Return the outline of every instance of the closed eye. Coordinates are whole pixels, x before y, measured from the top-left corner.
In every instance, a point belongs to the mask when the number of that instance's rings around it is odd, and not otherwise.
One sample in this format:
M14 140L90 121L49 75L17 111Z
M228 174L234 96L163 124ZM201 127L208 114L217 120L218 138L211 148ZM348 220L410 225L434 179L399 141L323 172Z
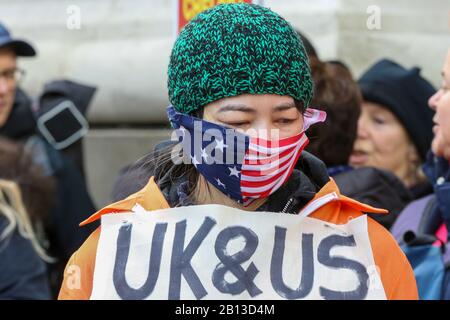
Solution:
M241 127L250 125L250 122L224 122L223 121L224 125L232 127Z
M373 120L376 124L380 124L381 125L386 123L386 121L382 118L378 117L374 117L372 118Z
M232 128L237 129L246 127L250 126L250 122L246 121L236 122L225 122L221 121L223 125Z
M280 124L290 124L294 122L295 121L297 120L295 119L289 119L285 118L287 119L280 119L276 121Z

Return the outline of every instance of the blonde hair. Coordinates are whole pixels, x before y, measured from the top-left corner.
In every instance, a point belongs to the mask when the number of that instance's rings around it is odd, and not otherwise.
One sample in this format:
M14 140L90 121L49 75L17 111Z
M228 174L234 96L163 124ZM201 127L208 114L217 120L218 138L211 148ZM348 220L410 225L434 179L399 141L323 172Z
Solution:
M21 236L30 241L37 254L45 261L49 263L57 261L55 259L47 254L38 241L31 222L24 205L19 187L15 182L7 180L0 179L0 215L5 216L8 221L8 224L0 234L0 241L7 239L12 234L16 228Z

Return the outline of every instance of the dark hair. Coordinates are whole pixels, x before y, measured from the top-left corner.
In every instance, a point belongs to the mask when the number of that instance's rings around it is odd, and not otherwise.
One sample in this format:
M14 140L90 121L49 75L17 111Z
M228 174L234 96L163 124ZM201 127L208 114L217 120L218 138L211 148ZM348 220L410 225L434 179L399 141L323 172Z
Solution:
M316 50L312 44L306 36L298 30L296 30L297 33L302 41L304 47L307 54L309 58L318 58L318 55Z
M359 88L348 69L346 67L336 63L321 62L317 58L310 61L315 90L312 102L312 107L323 110L327 112L327 119L325 123L315 124L307 133L310 139L310 143L306 149L313 154L321 159L328 166L346 165L347 164L352 151L357 132L357 124L361 109L361 96Z
M196 203L194 192L198 182L199 174L194 165L184 161L180 163L175 163L172 158L175 152L178 160L184 156L181 148L182 144L178 142L169 140L164 140L156 145L153 151L149 153L124 170L120 177L121 184L127 185L127 188L116 188L118 185L117 180L113 192L113 198L117 201L131 195L130 190L137 192L140 188L144 187L150 177L153 176L160 190L164 190L173 185L182 178L185 177L188 184L187 189L188 190L187 197L189 202ZM181 203L171 203L171 207L178 207Z
M351 73L351 71L349 67L346 63L341 60L336 60L338 59L334 60L329 60L325 62L333 65L338 65L342 67Z

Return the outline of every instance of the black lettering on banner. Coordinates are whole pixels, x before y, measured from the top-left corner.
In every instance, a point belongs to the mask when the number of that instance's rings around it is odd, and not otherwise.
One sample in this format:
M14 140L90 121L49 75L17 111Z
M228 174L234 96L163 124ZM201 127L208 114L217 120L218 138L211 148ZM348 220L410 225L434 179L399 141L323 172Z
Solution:
M217 222L210 217L206 217L204 221L184 250L184 247L186 231L186 220L181 221L176 224L175 234L173 244L171 261L169 291L168 298L171 300L180 300L181 282L181 277L183 276L198 300L204 297L207 293L198 276L192 267L191 260L203 241Z
M340 246L355 247L356 245L353 235L349 236L331 235L320 242L318 249L318 261L324 265L334 269L346 269L353 270L357 275L359 282L358 287L352 291L343 292L330 290L320 286L320 293L326 300L346 300L344 299L352 300L363 299L367 296L368 290L368 285L367 285L369 276L364 265L356 261L337 256L331 257L330 252L334 246Z
M247 228L239 226L233 226L222 230L217 237L215 244L215 251L217 256L221 262L216 267L212 275L212 281L215 287L221 292L227 294L236 295L241 293L245 290L249 291L250 296L255 297L263 292L254 284L254 279L259 271L252 261L246 271L240 265L249 259L254 253L257 248L259 240L257 236L254 232ZM232 255L228 255L227 246L230 241L243 236L245 240L245 247L240 251ZM225 273L231 272L237 279L234 283L230 283L225 280Z
M167 223L159 223L155 225L151 247L151 251L147 278L145 282L141 287L137 289L130 287L126 279L125 271L129 255L132 229L133 225L131 224L125 224L120 227L117 240L117 245L115 262L113 272L113 281L116 291L121 298L124 299L140 300L150 296L154 289L159 275L164 238L167 228Z
M296 289L292 289L285 284L283 278L283 263L285 248L286 228L275 226L275 237L270 270L271 282L274 289L280 296L286 299L300 299L306 297L311 291L313 286L314 274L313 240L313 234L302 234L302 246L301 250L302 254L302 268L300 284Z

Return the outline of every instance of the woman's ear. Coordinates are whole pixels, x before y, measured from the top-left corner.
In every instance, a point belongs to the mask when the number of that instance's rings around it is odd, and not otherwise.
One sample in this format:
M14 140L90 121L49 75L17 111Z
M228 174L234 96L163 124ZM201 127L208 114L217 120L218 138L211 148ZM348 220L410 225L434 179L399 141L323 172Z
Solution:
M408 161L411 163L418 165L420 165L421 161L419 154L416 147L412 141L410 141L408 151Z

